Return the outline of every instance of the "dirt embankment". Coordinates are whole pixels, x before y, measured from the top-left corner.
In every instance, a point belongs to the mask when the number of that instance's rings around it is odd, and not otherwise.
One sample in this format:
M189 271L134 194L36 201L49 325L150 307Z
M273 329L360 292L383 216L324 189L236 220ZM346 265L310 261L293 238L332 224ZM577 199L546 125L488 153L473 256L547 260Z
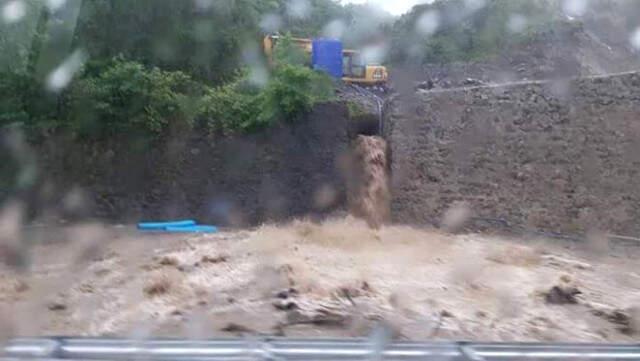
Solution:
M221 225L254 225L266 220L280 220L302 215L319 215L344 207L345 183L339 165L341 159L347 154L350 144L348 109L343 103L321 104L299 121L275 127L253 135L230 137L210 137L198 134L178 134L153 142L140 138L83 143L70 139L53 138L34 146L26 154L26 141L22 146L10 148L16 137L5 137L7 147L16 151L2 152L2 157L14 160L13 164L6 162L0 180L10 185L19 173L32 177L29 187L20 192L0 194L0 198L18 195L30 203L40 217L65 218L70 214L122 222L131 222L147 219L193 218Z
M372 135L378 132L378 116L367 112L354 117L343 102L319 105L303 119L252 135L230 137L178 134L153 141L140 138L85 142L57 137L50 138L41 143L29 144L18 131L0 135L0 146L7 147L5 169L0 169L0 181L8 185L0 190L0 199L14 199L29 206L28 218L52 223L60 219L79 220L90 218L130 223L145 219L192 218L224 226L246 226L304 216L319 217L348 208L354 215L366 219L373 228L390 221L389 152L384 138ZM11 191L11 185L16 174L31 176L25 187Z
M394 219L398 221L437 224L447 209L459 200L469 204L475 216L505 220L513 224L540 229L574 232L596 228L603 231L635 235L640 234L640 228L636 221L640 216L640 189L637 178L640 167L640 135L637 120L640 109L640 73L627 73L613 76L567 80L520 83L500 86L472 87L447 91L417 92L411 103L396 107L396 113L392 115L393 185L394 194L392 206Z

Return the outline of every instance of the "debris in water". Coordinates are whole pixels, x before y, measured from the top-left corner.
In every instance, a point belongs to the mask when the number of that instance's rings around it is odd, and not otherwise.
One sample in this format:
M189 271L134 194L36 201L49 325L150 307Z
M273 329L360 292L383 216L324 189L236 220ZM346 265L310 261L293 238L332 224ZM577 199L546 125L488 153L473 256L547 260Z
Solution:
M165 256L160 259L159 264L163 266L177 266L179 263L179 261L174 257L169 256Z
M559 286L553 286L545 295L545 299L547 303L552 304L577 304L578 302L576 296L583 293L575 287Z
M298 307L296 303L292 301L280 300L278 300L273 303L274 308L281 311L287 311L295 309Z
M159 274L154 277L151 280L143 289L144 292L147 296L152 297L168 293L172 286L172 281L167 275L163 274Z
M238 334L255 333L255 331L249 328L242 325L231 322L221 329L221 331L226 332Z
M290 297L291 296L295 295L298 293L296 289L294 288L289 288L289 289L281 291L276 294L276 298L282 299L286 299Z
M444 318L451 318L456 317L450 311L446 310L442 310L440 313L440 315Z
M228 258L229 257L225 255L213 256L206 255L201 258L201 263L210 263L215 264L220 263L227 262Z
M60 301L52 301L54 302L50 302L47 306L49 310L54 311L62 311L67 309L67 305L63 303Z

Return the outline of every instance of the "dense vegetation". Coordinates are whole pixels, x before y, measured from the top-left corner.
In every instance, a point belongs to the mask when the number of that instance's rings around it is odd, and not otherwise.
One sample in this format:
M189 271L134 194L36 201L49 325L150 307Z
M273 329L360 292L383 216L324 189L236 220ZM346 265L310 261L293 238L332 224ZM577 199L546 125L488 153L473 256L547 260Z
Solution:
M217 88L208 90L202 100L199 114L206 120L205 126L208 130L226 133L230 133L238 130L245 131L252 131L263 128L271 124L276 119L288 121L295 120L299 113L309 111L314 104L331 98L333 94L333 85L331 80L325 75L312 71L300 64L300 56L296 56L298 49L285 37L278 46L274 58L275 67L271 74L271 79L262 88L243 73L238 74L235 80Z
M327 23L340 19L346 24L354 10L353 6L343 7L330 0L294 2L283 0L200 0L196 1L140 0L133 2L118 0L98 0L68 3L58 8L51 8L45 0L19 0L21 18L1 22L0 34L0 125L20 124L39 133L57 129L69 130L82 137L104 137L125 133L148 133L160 135L170 130L200 127L212 132L254 131L277 121L290 121L311 108L314 103L332 98L332 86L328 78L301 65L290 56L292 46L285 41L277 46L275 66L268 66L261 49L261 40L265 33L276 31L302 36L321 35Z
M291 120L310 109L314 103L332 98L333 85L328 77L305 67L288 64L282 64L273 69L270 80L262 87L251 82L246 73L238 73L233 81L216 88L193 80L191 76L180 71L167 71L154 67L148 68L139 63L117 57L107 61L86 64L85 68L69 86L60 93L53 93L46 90L46 85L28 73L7 73L0 87L0 92L7 95L0 100L0 122L5 125L19 123L31 130L42 131L65 129L83 137L97 138L119 134L137 134L141 133L161 135L171 130L183 130L200 127L210 132L232 133L238 131L253 131L269 125L278 120Z

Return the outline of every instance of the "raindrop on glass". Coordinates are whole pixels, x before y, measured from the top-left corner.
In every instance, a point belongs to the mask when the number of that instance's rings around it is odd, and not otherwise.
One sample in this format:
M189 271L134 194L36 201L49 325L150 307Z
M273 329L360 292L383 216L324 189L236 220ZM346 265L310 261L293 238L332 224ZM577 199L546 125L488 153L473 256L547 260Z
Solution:
M527 24L527 20L523 15L517 14L512 14L509 18L507 25L508 30L512 33L517 33L521 32L526 28Z
M282 20L278 15L274 14L266 14L261 20L259 25L261 29L265 32L270 33L274 33L278 31L282 25Z
M323 36L327 38L337 39L341 39L345 33L346 27L345 23L340 20L334 20L325 25L323 29Z
M465 2L465 6L468 11L473 12L474 12L481 9L482 8L486 5L486 1L484 0L466 0Z
M7 3L2 7L2 18L5 23L13 23L18 21L24 17L26 13L26 7L24 3L19 0L15 0Z
M378 45L368 46L362 49L362 57L365 63L376 64L380 64L384 62L387 52L387 48L385 44L380 44Z
M583 16L586 11L587 7L587 0L564 0L562 5L564 13L570 18Z
M418 19L416 23L416 30L419 34L426 35L430 35L434 33L437 29L439 25L440 20L440 16L438 12L434 11L427 11L421 15Z
M287 4L287 14L294 18L305 18L309 15L310 9L310 4L308 0L289 0Z
M61 7L65 5L66 1L67 0L47 0L47 6L53 11L60 9Z
M48 89L52 91L57 92L65 88L69 84L76 72L80 70L83 64L86 59L86 55L81 50L77 50L67 58L64 62L48 75L46 84Z
M630 40L631 44L635 50L640 50L640 27L639 27L635 29L631 35Z
M267 85L269 76L267 69L264 66L256 65L251 67L249 73L248 77L248 81L252 84L259 87L264 87Z
M196 7L200 10L206 10L210 9L213 5L214 0L194 0L195 2Z

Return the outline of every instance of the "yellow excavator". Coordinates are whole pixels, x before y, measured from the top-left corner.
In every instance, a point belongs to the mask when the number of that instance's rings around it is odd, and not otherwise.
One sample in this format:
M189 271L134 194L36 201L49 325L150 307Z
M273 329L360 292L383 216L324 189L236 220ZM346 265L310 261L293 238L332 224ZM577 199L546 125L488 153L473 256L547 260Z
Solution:
M381 65L365 64L365 63L360 51L349 49L344 49L342 54L343 58L343 75L342 79L345 83L363 86L375 86L386 87L388 80L388 73L386 67ZM265 53L270 62L272 61L273 52L277 42L281 37L278 35L267 35L264 39L263 44ZM312 39L298 38L293 37L292 41L302 49L306 54L311 55L313 42Z

